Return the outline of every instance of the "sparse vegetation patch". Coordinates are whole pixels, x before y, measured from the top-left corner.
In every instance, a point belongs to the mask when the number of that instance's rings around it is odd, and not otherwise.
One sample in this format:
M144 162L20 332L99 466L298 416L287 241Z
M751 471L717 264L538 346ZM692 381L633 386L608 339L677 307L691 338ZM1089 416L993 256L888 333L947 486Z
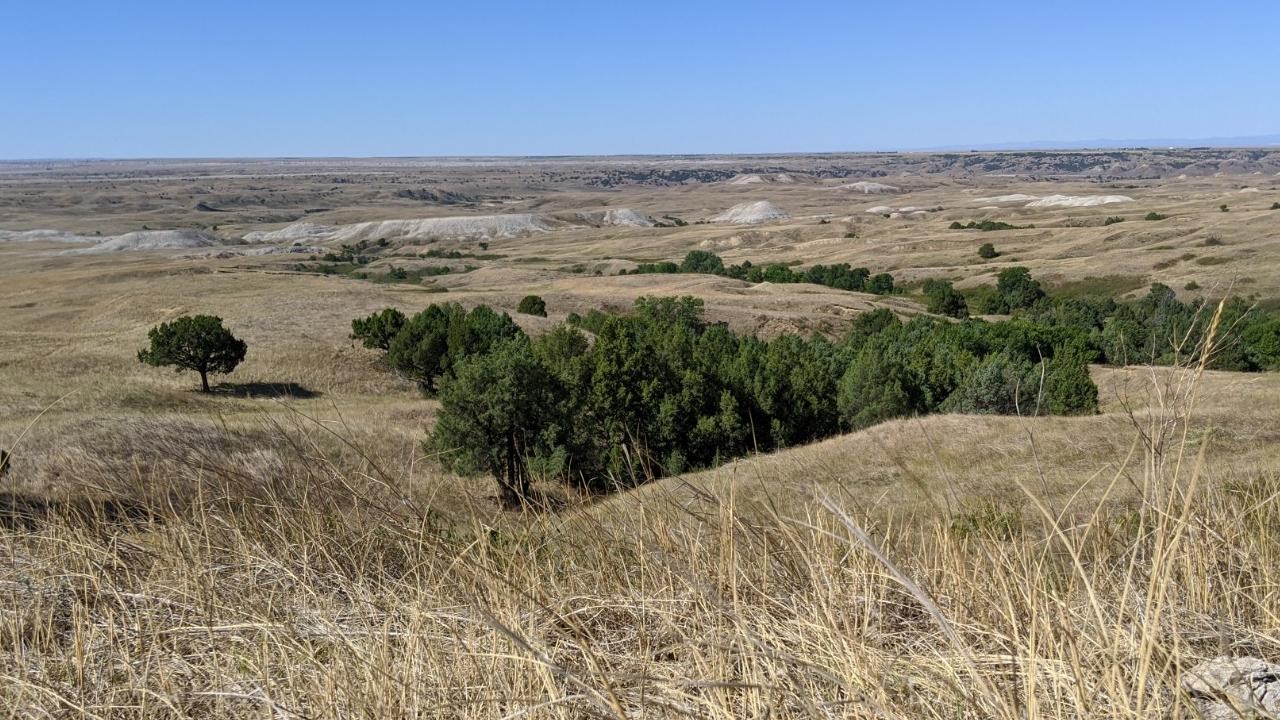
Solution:
M962 224L957 221L950 224L949 229L956 230L970 230L974 229L985 232L996 231L1024 229L1034 229L1034 225L1019 226L1001 221L988 220L978 221L971 221L966 224Z
M696 250L688 253L681 264L672 262L642 263L630 271L620 270L619 275L693 273L711 274L756 283L765 282L785 284L806 282L848 291L865 292L885 295L893 293L895 288L893 276L888 272L873 274L866 268L852 268L846 263L830 265L815 265L803 271L792 270L788 263L775 263L767 265L755 265L748 259L737 265L726 266L718 255L706 251Z

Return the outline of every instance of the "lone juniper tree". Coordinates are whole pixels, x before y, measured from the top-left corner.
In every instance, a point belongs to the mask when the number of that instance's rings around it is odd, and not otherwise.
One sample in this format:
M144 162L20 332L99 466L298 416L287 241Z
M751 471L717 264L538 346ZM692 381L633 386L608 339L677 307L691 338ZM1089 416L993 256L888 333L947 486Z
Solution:
M191 370L200 373L202 392L209 392L208 373L230 373L245 357L247 346L222 325L222 318L206 315L180 317L173 321L156 326L149 331L150 346L137 352L139 361L152 366L174 366L176 371Z

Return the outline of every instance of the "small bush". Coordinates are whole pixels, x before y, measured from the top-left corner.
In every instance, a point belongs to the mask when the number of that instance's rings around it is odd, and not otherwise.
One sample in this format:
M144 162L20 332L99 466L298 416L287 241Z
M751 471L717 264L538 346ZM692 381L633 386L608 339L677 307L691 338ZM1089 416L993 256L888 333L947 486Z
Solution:
M1167 219L1168 216L1152 211L1147 214L1144 218L1144 220L1149 221L1158 221L1162 220Z
M1109 216L1104 221L1104 226L1107 226L1123 222L1125 221L1125 218L1120 216Z
M1225 244L1223 240L1219 236L1211 235L1205 239L1202 243L1202 245L1208 247L1217 246L1221 246Z
M953 519L950 528L953 534L961 538L979 538L1006 541L1012 540L1023 531L1023 514L1020 508L992 500L983 503L977 507L962 512Z
M874 294L887 295L893 293L894 289L894 280L892 275L888 273L879 273L870 277L867 281L865 287L866 291Z
M1226 258L1211 256L1207 256L1196 259L1195 264L1203 266L1210 266L1223 264L1230 262L1230 258Z
M999 256L999 254L991 243L984 243L978 250L979 257L986 259L992 259Z
M1191 291L1197 290L1201 287L1195 280L1187 282L1184 286L1184 290Z
M1229 212L1229 206L1225 204L1221 204L1219 207L1220 211L1226 213L1224 212Z
M1272 210L1280 210L1280 202L1273 202L1273 203L1270 208Z
M688 273L721 274L724 270L723 260L714 253L700 250L694 250L687 253L679 268L679 272Z
M545 317L547 316L545 302L540 296L534 295L528 295L521 300L517 308L517 312L523 314Z

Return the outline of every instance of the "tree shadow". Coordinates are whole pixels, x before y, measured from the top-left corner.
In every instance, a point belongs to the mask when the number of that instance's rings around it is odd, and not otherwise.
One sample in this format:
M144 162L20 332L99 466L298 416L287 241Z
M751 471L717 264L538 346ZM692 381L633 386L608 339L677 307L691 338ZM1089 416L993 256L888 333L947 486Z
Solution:
M247 382L245 383L221 383L211 388L210 394L249 399L272 398L312 399L323 395L320 391L313 390L294 382L269 383L263 382Z
M159 517L152 509L141 503L122 498L61 500L10 492L0 493L0 528L14 530L35 530L48 523L57 520L80 526L125 525L153 524L159 522Z

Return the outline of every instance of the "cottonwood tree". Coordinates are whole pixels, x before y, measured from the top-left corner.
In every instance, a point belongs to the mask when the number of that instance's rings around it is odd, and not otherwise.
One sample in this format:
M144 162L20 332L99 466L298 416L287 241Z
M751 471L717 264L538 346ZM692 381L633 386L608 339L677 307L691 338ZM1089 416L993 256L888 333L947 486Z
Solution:
M152 366L174 366L176 371L190 370L200 373L202 392L210 392L208 373L226 374L232 372L245 357L248 346L223 326L221 318L207 315L181 317L153 328L148 333L150 345L137 353L139 361Z

